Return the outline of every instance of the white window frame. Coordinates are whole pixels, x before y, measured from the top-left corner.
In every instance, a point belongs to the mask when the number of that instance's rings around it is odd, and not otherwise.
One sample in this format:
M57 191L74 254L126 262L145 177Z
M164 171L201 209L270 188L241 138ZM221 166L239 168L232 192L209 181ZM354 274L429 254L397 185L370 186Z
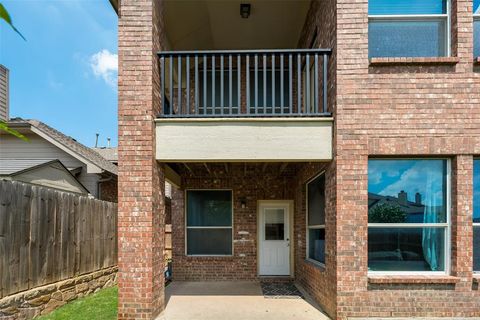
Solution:
M368 275L420 275L424 276L445 275L450 275L451 269L451 160L447 158L378 158L369 158L369 160L393 160L391 161L400 160L446 160L446 166L446 223L368 223L367 233L369 228L423 228L428 227L443 228L445 233L444 242L445 271L374 271L368 270Z
M185 233L184 237L185 241L185 246L184 250L185 256L192 257L230 257L234 256L234 200L233 189L186 189L184 192L184 201L185 207L184 212L185 222L184 220ZM188 219L187 212L188 208L187 207L188 203L187 199L187 195L189 191L231 191L231 220L232 222L230 227L224 226L187 226L187 220ZM232 240L231 243L231 254L214 254L210 255L206 254L187 254L188 243L188 239L187 234L188 229L231 229Z
M394 15L372 15L368 14L368 23L375 21L417 21L440 20L446 20L446 31L447 37L445 45L446 47L446 56L449 57L451 56L451 0L446 0L446 14L430 14Z
M472 225L472 229L474 229L476 227L480 228L480 222L473 222ZM472 269L474 274L480 274L480 269L478 270L473 269L473 265L472 264ZM480 164L480 158L474 158L473 166L475 165L475 161L478 161ZM472 186L473 191L473 195L475 193L474 190L475 192L474 186ZM472 242L472 254L473 252L473 247L474 245L472 240ZM473 231L475 230L472 230L472 239L473 237ZM472 215L472 219L473 221L473 217Z
M323 175L327 174L325 170L324 170L317 174L306 182L306 206L305 210L306 214L306 260L323 268L325 268L325 263L323 263L319 261L312 259L309 256L309 235L310 229L315 230L320 229L324 229L325 231L325 239L326 237L326 229L325 224L319 225L315 225L309 226L308 217L309 219L308 204L308 188L310 183L322 175ZM325 254L325 261L326 263L326 252ZM325 220L326 218L326 211L325 214ZM325 204L325 210L326 208L326 202ZM326 244L325 242L325 246L326 248ZM326 184L326 179L325 182Z
M473 20L474 24L476 22L480 22L480 12L478 13L473 13ZM475 38L478 37L480 38L480 34L478 34L476 35L474 31L473 33L473 39L475 42ZM475 8L473 6L472 12ZM473 4L473 0L472 1L472 6ZM480 54L476 55L479 56L480 56ZM477 58L476 56L475 58Z

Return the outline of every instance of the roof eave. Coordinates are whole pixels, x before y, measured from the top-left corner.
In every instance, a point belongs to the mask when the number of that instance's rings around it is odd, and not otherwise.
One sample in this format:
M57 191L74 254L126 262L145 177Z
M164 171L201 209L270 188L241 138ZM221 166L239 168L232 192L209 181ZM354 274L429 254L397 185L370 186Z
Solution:
M112 6L117 14L118 16L118 2L120 1L116 0L109 0Z

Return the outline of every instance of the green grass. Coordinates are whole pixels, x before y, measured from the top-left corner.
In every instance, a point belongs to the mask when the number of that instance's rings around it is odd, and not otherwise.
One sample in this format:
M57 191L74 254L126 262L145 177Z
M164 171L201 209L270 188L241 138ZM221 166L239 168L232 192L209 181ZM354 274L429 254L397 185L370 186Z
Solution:
M39 320L88 320L92 319L105 320L115 320L117 317L118 293L117 287L112 287L110 288L103 289L96 293L73 301L61 307L47 315L37 318Z

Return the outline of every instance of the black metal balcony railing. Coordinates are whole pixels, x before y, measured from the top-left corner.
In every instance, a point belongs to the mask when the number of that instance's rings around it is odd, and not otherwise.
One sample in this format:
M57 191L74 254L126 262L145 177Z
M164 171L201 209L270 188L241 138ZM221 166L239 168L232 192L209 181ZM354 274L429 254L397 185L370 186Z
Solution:
M332 49L298 49L296 50L252 50L230 51L181 51L159 52L162 102L162 111L159 117L239 117L298 116L320 116L329 115L327 106L328 60Z

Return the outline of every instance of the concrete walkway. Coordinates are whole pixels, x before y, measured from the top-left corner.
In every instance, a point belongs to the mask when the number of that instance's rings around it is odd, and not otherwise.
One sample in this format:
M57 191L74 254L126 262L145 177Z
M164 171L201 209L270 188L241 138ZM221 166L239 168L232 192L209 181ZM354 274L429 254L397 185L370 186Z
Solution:
M294 298L264 298L259 282L242 282L174 282L166 287L166 306L165 310L158 320L234 320L238 319L261 320L325 320L329 319L303 290L299 287L306 299Z

